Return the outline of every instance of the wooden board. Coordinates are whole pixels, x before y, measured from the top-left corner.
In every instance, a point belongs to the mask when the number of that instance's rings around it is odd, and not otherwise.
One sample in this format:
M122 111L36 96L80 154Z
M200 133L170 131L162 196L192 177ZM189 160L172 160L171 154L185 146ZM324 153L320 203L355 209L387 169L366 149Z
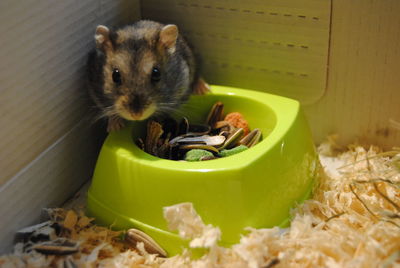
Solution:
M269 1L253 0L249 1L203 0L169 0L165 1L153 0L147 0L141 2L142 12L142 18L156 20L166 23L174 23L178 25L181 31L194 46L203 59L204 76L210 83L255 89L299 99L304 103L313 103L323 95L326 85L326 79L330 17L330 0L273 0Z
M326 93L319 101L311 105L305 106L306 111L314 133L315 140L320 143L329 133L337 133L340 137L339 141L343 144L351 143L357 140L366 144L375 144L389 149L393 146L399 146L400 134L400 71L400 1L396 0L333 0L331 39L329 65L328 85Z

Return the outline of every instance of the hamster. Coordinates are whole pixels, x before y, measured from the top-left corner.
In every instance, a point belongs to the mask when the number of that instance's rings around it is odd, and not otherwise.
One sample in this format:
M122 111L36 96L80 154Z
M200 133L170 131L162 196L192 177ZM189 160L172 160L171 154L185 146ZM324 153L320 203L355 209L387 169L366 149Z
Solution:
M87 76L89 93L96 105L101 111L100 117L108 118L108 131L118 130L123 126L125 120L144 120L152 116L172 112L188 99L191 94L205 94L210 88L200 76L195 58L191 49L183 38L178 32L177 26L172 24L165 25L154 21L143 20L116 30L112 30L102 25L97 26L95 34L96 48L89 53L87 64Z

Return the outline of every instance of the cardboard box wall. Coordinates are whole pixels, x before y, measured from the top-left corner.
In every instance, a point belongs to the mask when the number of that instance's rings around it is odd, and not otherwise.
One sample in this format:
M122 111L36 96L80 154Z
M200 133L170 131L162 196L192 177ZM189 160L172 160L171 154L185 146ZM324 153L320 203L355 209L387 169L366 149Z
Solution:
M272 0L267 2L259 0L243 1L148 0L139 2L131 0L49 1L5 1L0 2L0 60L0 109L1 113L0 150L0 228L0 253L10 250L14 231L37 221L41 207L59 206L90 178L102 134L97 133L87 115L90 109L84 93L84 67L87 52L93 47L93 35L96 24L118 25L145 18L176 24L203 56L204 76L209 82L265 91L300 99L307 114L316 142L321 142L329 133L340 133L343 143L353 142L356 138L388 148L398 144L399 134L395 123L400 121L400 109L398 105L400 97L400 29L400 2L395 0Z
M104 135L93 128L93 121L87 117L90 109L84 84L86 55L94 46L94 31L97 24L117 25L129 23L139 18L140 9L138 1L127 0L49 1L21 1L1 0L0 5L0 111L1 117L0 146L0 242L0 253L10 251L15 231L38 221L42 207L59 206L69 198L90 178L101 139Z

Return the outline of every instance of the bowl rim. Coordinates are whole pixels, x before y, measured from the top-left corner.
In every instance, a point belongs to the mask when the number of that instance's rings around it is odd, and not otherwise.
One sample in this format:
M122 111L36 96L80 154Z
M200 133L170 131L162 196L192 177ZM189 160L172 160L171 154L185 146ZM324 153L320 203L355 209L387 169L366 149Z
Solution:
M111 133L105 143L112 140L113 146L117 146L118 154L123 157L128 158L129 161L134 161L141 165L161 169L194 172L206 172L218 170L238 170L243 168L260 158L278 143L280 143L282 139L292 126L300 110L300 105L298 101L288 98L267 93L257 91L214 85L212 85L210 95L235 96L257 102L263 105L267 105L274 114L276 118L276 122L275 126L269 134L268 137L255 146L238 154L223 158L217 159L212 161L186 162L159 158L143 151L132 141L131 134L133 130L133 124L118 132Z

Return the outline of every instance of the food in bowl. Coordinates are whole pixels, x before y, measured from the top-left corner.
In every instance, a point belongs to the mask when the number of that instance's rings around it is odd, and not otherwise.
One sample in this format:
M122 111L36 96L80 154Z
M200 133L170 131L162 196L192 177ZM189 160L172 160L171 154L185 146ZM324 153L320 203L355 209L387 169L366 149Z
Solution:
M204 124L192 124L185 116L179 122L173 118L169 117L158 120L152 120L148 122L145 137L136 139L136 144L144 151L155 156L166 159L188 161L202 161L215 159L232 155L243 151L257 144L261 139L261 131L256 128L250 132L248 123L244 117L238 112L232 112L224 116L223 112L224 108L224 104L218 101L212 107Z

